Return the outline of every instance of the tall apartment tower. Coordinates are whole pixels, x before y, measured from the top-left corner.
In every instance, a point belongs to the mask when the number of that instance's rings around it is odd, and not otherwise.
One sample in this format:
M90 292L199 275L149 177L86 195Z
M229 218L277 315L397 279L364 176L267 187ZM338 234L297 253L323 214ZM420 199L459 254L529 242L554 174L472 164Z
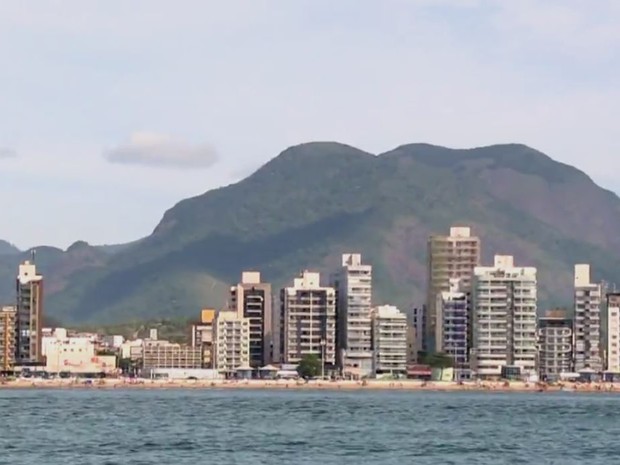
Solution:
M591 283L590 264L576 264L575 268L574 281L574 339L575 343L574 350L574 368L576 372L588 368L600 372L603 368L601 353L601 332L600 309L602 295L601 284Z
M250 319L250 367L255 368L260 368L272 362L273 346L272 307L272 299L271 284L261 282L260 272L250 271L244 271L241 278L241 282L230 288L230 310L237 312L239 316Z
M426 306L427 310L427 315L424 335L425 339L424 349L428 351L436 350L434 340L437 317L436 312L437 294L450 291L450 279L460 279L462 288L470 289L474 268L480 265L480 239L472 235L470 227L451 227L449 236L434 235L429 238L428 245L428 273Z
M470 328L470 322L469 293L462 290L460 279L451 279L451 286L449 291L442 292L437 295L436 310L437 320L435 338L437 352L443 352L450 356L454 361L456 367L462 369L469 368Z
M42 336L43 298L43 277L37 273L36 264L26 261L19 266L16 284L17 301L16 305L17 317L16 363L38 363L43 361L42 352Z
M0 308L0 372L12 371L15 362L16 344L16 308L13 306L4 306Z
M573 371L572 365L573 363L573 321L568 316L566 311L561 309L548 310L543 317L539 318L538 327L539 369L539 374L541 379L548 380L558 379L562 373L569 373Z
M349 373L360 376L367 376L372 374L372 321L371 316L372 294L372 265L362 264L362 258L360 254L342 254L342 268L335 278L334 286L337 290L337 358L338 364L345 376Z
M503 367L520 370L521 374L536 374L537 344L537 271L535 267L515 267L513 256L496 256L492 267L475 267L472 285L472 368L480 377L493 377L501 375Z
M620 293L607 293L607 336L606 367L607 371L614 373L620 373Z
M336 366L336 293L334 287L322 287L320 283L320 274L307 271L303 271L299 277L294 279L293 285L282 289L280 295L280 336L283 363L292 364L298 363L306 355L314 354L323 360L326 365Z
M374 350L374 372L379 375L387 374L394 375L402 375L406 374L407 368L407 316L396 307L388 305L384 305L375 308L372 314L373 319L372 330L372 335Z

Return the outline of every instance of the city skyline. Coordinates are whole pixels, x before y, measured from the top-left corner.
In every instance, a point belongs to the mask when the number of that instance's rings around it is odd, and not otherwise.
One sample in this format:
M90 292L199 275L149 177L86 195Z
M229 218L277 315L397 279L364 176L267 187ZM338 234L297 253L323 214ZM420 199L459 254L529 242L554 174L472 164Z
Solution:
M614 123L618 118L617 60L620 38L616 27L620 14L617 2L547 1L502 2L481 0L389 1L389 7L371 1L317 2L185 2L182 6L161 1L131 3L117 1L86 3L69 0L60 9L55 1L42 1L33 9L14 1L0 5L0 56L12 65L5 70L0 97L5 110L0 118L0 170L8 181L0 185L0 206L9 220L1 236L23 248L44 244L65 247L79 239L96 244L132 241L149 234L165 210L180 200L241 178L288 146L314 140L340 140L376 154L408 142L426 142L453 147L471 147L506 142L522 142L583 170L604 186L618 191L617 181L609 174L617 165ZM48 205L37 218L19 218L21 204L38 202L43 197Z

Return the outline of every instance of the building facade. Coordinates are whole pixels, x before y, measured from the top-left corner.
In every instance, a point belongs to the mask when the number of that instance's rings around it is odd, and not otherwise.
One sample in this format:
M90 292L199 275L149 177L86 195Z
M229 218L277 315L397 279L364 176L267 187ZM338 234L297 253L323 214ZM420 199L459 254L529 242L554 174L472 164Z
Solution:
M37 273L35 264L25 260L19 267L16 285L17 303L16 301L17 319L16 356L16 363L23 364L39 363L43 362L42 351L42 334L43 302L43 277Z
M16 316L17 314L15 306L4 306L0 308L0 371L8 372L13 370L15 362L16 346Z
M573 371L573 321L568 316L566 311L561 309L547 311L543 317L539 318L538 327L539 369L540 378L544 380L549 380L558 379L562 373L569 373Z
M142 369L148 370L162 368L197 369L202 367L203 354L201 348L182 344L172 343L168 341L147 339L143 341L141 348L142 360Z
M342 254L341 271L335 276L334 285L337 291L337 354L338 364L344 375L365 376L371 375L373 370L372 325L371 313L372 307L372 265L362 264L362 258L360 254Z
M250 361L250 346L251 324L250 319L239 315L236 311L220 311L215 319L214 330L214 368L219 372L227 376L233 376L236 369L249 367Z
M313 354L322 359L324 364L335 367L336 361L336 293L334 287L323 287L320 283L320 274L307 271L303 271L299 277L295 278L292 286L282 289L280 295L280 337L282 348L282 362L288 364L298 364L304 356Z
M42 337L42 351L45 361L45 370L51 373L62 373L60 372L80 374L111 373L115 371L117 363L116 356L112 355L101 356L96 354L96 341L94 337L73 336L69 336L67 330L63 328L56 328L51 335Z
M574 355L574 369L578 372L588 368L597 371L602 371L603 367L601 353L601 307L602 292L600 284L591 282L591 275L590 264L576 264L575 268L574 281Z
M513 256L495 256L493 267L475 267L472 285L472 368L479 377L499 377L503 368L516 368L524 375L535 375L537 356L537 272L535 267L515 267Z
M214 325L216 314L215 309L203 309L201 312L201 321L194 323L191 327L191 343L192 347L197 347L201 348L203 355L203 368L213 368L214 338Z
M607 339L606 362L606 371L614 373L620 373L620 293L607 293Z
M240 283L230 288L230 310L237 312L241 317L248 318L250 323L250 367L259 368L272 362L273 358L272 290L271 284L261 282L260 272L244 271Z
M374 348L373 366L376 376L388 375L405 375L407 371L407 317L396 306L384 305L374 308L372 315L373 319L372 330L372 340Z
M460 279L462 289L470 289L474 268L480 265L480 238L473 236L470 227L450 227L450 235L435 235L430 237L428 243L428 272L426 308L427 308L426 323L424 334L424 350L429 351L437 350L434 345L435 331L437 319L436 311L437 295L442 292L450 292L450 279Z
M437 317L435 338L436 344L436 351L444 353L448 355L454 360L456 368L462 369L469 368L470 329L469 318L470 313L469 302L469 293L461 291L461 279L451 279L451 287L449 291L442 292L437 295L436 312Z

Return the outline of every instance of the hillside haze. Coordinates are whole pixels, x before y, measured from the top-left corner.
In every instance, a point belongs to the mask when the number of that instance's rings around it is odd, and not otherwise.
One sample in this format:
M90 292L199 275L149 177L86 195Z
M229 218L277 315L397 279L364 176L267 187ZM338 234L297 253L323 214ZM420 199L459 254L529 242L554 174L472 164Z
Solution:
M242 269L256 269L277 286L288 283L304 267L324 272L324 280L338 265L341 252L361 252L365 260L374 266L374 302L392 303L406 309L425 300L426 246L429 234L447 232L451 224L469 224L482 239L483 263L490 263L494 253L515 255L516 264L538 267L541 306L571 303L573 264L580 262L592 263L596 278L617 283L620 266L620 201L616 195L597 186L586 174L523 145L513 144L458 150L423 144L404 145L377 156L340 143L319 142L290 147L243 181L182 201L166 212L151 235L135 243L103 249L78 242L66 252L50 248L37 248L37 262L48 280L46 310L64 322L108 322L176 315L196 315L201 307L224 305L228 286L238 280ZM0 255L0 279L14 275L17 262L25 255ZM6 302L12 301L13 277L7 286L3 281L0 296Z

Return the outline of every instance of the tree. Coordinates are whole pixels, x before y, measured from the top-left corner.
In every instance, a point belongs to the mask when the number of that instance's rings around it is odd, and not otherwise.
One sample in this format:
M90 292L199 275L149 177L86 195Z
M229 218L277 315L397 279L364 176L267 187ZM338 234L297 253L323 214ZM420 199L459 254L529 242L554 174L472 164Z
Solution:
M319 375L321 371L321 361L319 357L315 354L308 354L303 357L298 366L297 369L298 374L303 378L311 378L315 377Z
M424 362L432 368L441 370L440 373L440 378L443 378L443 370L449 368L454 368L454 361L452 357L444 353L431 353L426 356Z

